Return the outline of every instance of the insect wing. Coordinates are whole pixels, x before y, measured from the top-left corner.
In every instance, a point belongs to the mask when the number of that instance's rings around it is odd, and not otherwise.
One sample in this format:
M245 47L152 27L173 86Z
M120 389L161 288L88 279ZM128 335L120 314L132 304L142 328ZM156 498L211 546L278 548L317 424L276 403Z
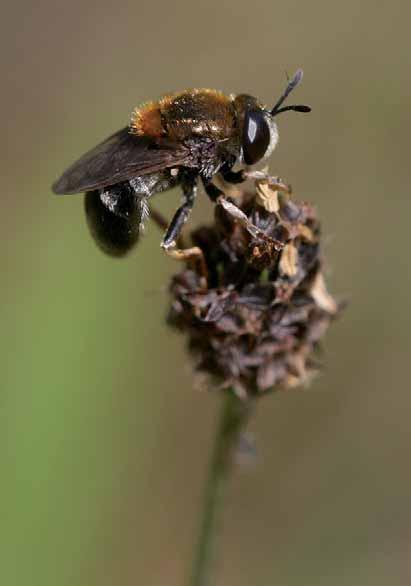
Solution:
M171 144L156 145L149 137L132 135L127 127L115 133L97 146L89 151L66 170L63 174L52 186L53 190L56 194L71 194L94 190L121 182L137 176L147 174L178 165L182 165L188 160L189 150L179 143Z

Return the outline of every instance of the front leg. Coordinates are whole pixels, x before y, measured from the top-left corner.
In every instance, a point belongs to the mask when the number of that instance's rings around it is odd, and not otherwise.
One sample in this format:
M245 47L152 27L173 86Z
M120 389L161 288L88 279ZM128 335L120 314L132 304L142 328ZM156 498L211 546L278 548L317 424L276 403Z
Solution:
M213 183L211 179L202 177L202 181L206 192L212 202L222 206L225 210L225 211L231 215L233 219L239 220L245 227L252 223L250 223L247 217L241 210L238 206L233 203L228 199L226 197L223 191Z
M225 196L224 192L212 182L213 181L209 178L202 177L202 182L207 195L208 195L209 199L214 203L219 203L220 198Z
M290 195L292 194L292 188L290 184L285 184L280 177L270 175L270 174L265 171L255 170L249 170L243 172L244 179L253 179L257 182L267 183L272 189L280 191Z
M270 241L276 250L280 250L284 247L284 243L266 236L266 234L251 222L243 211L236 205L228 199L225 196L223 191L212 183L211 179L202 178L205 190L207 194L214 203L221 205L224 209L232 218L240 223L249 233L252 236L266 241Z
M292 190L290 185L283 182L281 178L271 175L265 171L255 170L248 170L242 169L238 171L232 171L231 167L225 165L219 170L222 177L227 183L238 184L250 179L267 182L272 188L286 193L291 194Z
M234 184L238 184L244 182L247 178L246 171L242 169L238 171L234 171L229 167L223 166L220 171L221 176L226 182Z

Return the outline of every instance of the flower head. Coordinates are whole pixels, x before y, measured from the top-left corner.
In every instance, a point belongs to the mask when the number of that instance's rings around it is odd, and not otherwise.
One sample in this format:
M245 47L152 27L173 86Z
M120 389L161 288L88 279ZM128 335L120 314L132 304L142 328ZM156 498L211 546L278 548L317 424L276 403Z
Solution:
M182 271L173 277L170 288L172 299L168 322L187 334L189 348L195 359L196 370L210 374L222 388L231 388L241 397L255 396L276 388L289 388L306 382L317 368L312 355L339 306L326 290L322 270L320 224L315 209L307 203L295 201L281 193L265 179L256 182L251 194L244 193L234 202L240 209L238 220L227 211L234 204L225 199L224 205L216 206L214 225L200 227L191 233L192 243L201 250L205 262L195 264L188 262Z

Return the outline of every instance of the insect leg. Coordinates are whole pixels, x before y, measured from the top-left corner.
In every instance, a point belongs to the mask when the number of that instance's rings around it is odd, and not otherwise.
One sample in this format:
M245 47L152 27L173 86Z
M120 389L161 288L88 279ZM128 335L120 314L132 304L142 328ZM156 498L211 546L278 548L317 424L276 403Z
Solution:
M168 227L162 242L161 246L166 250L175 246L180 233L184 225L188 218L193 206L197 192L196 177L195 175L189 175L182 181L183 195L183 203L176 211Z
M151 206L150 209L150 218L159 228L163 230L163 232L167 230L168 224L168 222L165 217L161 213Z
M282 243L265 235L265 233L251 222L243 211L236 205L226 198L222 190L217 187L209 180L203 178L203 182L206 192L212 201L222 206L227 213L235 220L238 222L254 237L260 238L266 241L270 241L276 250L280 250L284 247Z
M244 182L247 178L244 170L242 169L238 171L234 171L229 167L227 167L223 166L220 171L221 176L222 176L225 181L234 184L238 184Z
M208 278L208 271L203 252L198 246L194 246L189 248L184 249L172 248L165 249L167 255L176 260L188 262L192 262L196 266L199 273L201 277L201 287L206 287Z
M195 199L197 192L197 187L196 182L198 178L194 175L190 175L182 182L183 192L183 203L175 213L168 227L161 246L169 256L177 260L189 262L191 261L197 264L198 270L203 282L202 285L206 287L207 281L208 271L202 250L197 246L184 249L175 247L177 242L178 244L181 231L183 226L187 220L194 204Z
M271 175L265 171L255 170L248 170L242 169L235 172L228 166L223 166L219 172L225 181L234 184L239 184L249 179L253 179L257 181L264 181L268 183L270 187L286 193L291 194L292 190L290 185L283 182L281 178Z
M166 231L169 225L169 221L163 216L163 214L151 206L150 209L150 218L157 226L157 227L161 229L163 233ZM184 244L184 240L181 234L180 235L176 242L176 246L180 249L186 248Z
M254 226L249 221L247 217L240 208L226 198L224 192L218 187L209 179L202 178L203 184L206 192L209 197L213 202L218 204L222 206L225 210L232 218L237 220L241 222L245 227L250 226Z
M249 179L253 179L257 181L266 182L270 187L274 189L288 194L292 194L292 189L291 185L284 183L282 179L278 177L271 175L265 171L255 170L244 170L243 172L244 180Z
M207 194L211 201L215 203L218 202L219 198L224 197L224 192L211 181L212 180L207 178L207 179L203 177L202 180L204 188Z

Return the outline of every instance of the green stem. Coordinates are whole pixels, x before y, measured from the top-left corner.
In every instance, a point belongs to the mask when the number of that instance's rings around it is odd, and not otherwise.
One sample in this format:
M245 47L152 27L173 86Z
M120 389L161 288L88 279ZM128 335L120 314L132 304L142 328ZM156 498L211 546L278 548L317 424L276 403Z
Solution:
M190 586L211 586L213 577L219 529L219 520L224 507L224 496L233 458L240 434L243 429L249 413L251 401L240 400L234 393L227 391L223 401L222 411L214 448L204 500L203 511L203 516L198 544L196 550Z

